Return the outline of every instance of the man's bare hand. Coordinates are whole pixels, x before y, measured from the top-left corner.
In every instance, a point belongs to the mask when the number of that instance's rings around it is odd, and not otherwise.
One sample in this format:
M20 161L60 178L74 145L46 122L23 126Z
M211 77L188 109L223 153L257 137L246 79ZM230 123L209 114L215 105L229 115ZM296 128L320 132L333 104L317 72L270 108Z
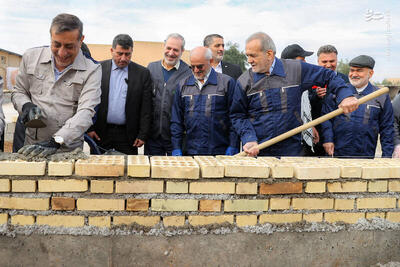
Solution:
M315 127L312 127L313 137L313 143L316 144L318 143L320 139L319 134Z
M246 152L248 156L257 156L259 152L259 149L257 148L258 144L257 142L250 142L246 143L243 147L244 152Z
M330 142L326 143L324 143L323 146L325 150L325 151L329 156L333 156L334 152L334 143Z
M396 145L394 149L394 151L392 157L395 158L400 158L400 145Z
M316 90L317 95L319 98L323 98L326 94L326 88L320 87L318 87L314 90Z
M339 107L343 109L343 111L345 114L350 113L354 111L358 108L359 104L357 98L356 98L352 96L344 99L342 101L339 105Z
M144 146L143 145L145 142L140 139L137 138L134 142L133 146L138 147Z
M100 141L100 138L95 131L92 131L87 133L89 137L90 137L94 140L96 141Z

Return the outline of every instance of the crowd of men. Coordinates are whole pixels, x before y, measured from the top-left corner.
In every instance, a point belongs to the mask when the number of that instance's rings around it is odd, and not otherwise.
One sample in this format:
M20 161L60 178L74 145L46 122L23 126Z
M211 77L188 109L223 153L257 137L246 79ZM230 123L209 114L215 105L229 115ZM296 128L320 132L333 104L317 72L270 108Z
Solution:
M216 33L205 37L203 45L190 50L190 66L181 60L185 45L185 38L177 33L170 34L165 38L163 58L144 67L131 61L133 50L133 40L128 34L118 34L112 42L111 59L98 63L93 59L84 44L83 26L78 17L68 14L58 14L50 25L51 46L28 49L23 56L15 86L12 91L12 101L19 114L20 134L24 135L24 143L13 149L29 157L50 155L59 151L70 151L83 145L84 138L91 145L91 153L112 153L137 154L139 147L144 146L145 155L235 155L242 148L250 156L301 156L374 157L379 133L383 157L400 157L399 121L400 115L400 98L394 101L395 115L388 94L383 95L360 105L357 99L378 90L369 81L372 76L375 62L371 57L364 55L358 56L350 61L350 72L348 77L336 71L338 51L331 45L324 45L318 51L318 66L304 62L312 53L295 44L284 49L280 58L276 57L276 48L274 42L266 33L258 32L251 35L246 39L245 50L250 69L243 73L239 66L224 61L224 38ZM341 107L345 113L302 133L295 135L262 150L258 149L259 144L334 110ZM0 106L0 136L4 127L4 116ZM0 91L0 105L3 98Z

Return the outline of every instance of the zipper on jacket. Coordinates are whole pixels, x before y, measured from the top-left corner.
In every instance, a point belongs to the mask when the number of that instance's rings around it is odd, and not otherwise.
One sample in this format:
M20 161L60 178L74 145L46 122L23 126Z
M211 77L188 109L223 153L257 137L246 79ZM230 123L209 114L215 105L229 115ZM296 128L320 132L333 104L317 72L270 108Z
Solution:
M160 123L159 127L160 131L160 135L162 135L162 129L163 115L163 111L164 101L166 88L166 84L164 81L164 86L162 96L161 102L160 113Z

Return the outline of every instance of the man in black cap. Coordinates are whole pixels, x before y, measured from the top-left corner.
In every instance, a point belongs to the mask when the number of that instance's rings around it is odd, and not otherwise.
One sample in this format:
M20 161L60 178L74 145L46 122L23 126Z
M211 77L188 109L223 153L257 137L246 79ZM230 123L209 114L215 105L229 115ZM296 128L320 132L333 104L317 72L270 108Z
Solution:
M314 145L319 142L319 134L315 127L312 127L302 132L302 143L305 155L310 156L314 155L315 151L314 149ZM288 46L282 51L281 56L282 59L289 59L300 60L305 62L305 57L310 56L314 53L310 51L305 51L299 44L293 44ZM311 92L305 90L302 95L301 104L301 118L304 124L312 120L312 113L311 109L312 109L309 96Z
M392 155L394 146L393 141L394 132L393 121L393 111L389 95L385 94L380 96L360 105L358 109L353 112L346 115L340 115L322 124L322 128L324 143L323 145L328 155L343 157L363 157L374 158L379 132L382 151L382 157L391 157ZM374 72L373 70L375 63L373 57L362 55L351 60L349 64L350 66L349 79L353 89L354 95L358 98L365 96L377 90L369 81ZM328 95L327 99L322 108L322 114L325 114L337 108L334 103L334 95Z

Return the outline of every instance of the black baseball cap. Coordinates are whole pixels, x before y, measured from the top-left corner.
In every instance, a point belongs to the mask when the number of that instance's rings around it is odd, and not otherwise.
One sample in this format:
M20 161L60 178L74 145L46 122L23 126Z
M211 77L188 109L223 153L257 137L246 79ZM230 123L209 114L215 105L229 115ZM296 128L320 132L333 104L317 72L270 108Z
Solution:
M297 57L305 57L309 56L313 54L313 52L309 51L305 51L300 45L296 44L293 44L288 46L282 51L281 56L282 59L294 59Z

